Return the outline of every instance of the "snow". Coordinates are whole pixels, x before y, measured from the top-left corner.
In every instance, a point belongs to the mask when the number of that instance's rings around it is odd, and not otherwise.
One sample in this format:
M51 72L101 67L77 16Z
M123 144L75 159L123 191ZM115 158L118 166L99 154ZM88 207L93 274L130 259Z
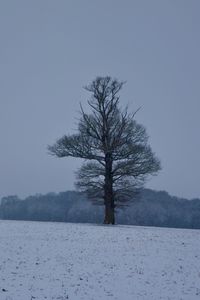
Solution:
M79 300L118 299L130 300L139 299L185 299L189 300L200 299L200 231L196 230L172 229L162 228L127 226L101 226L63 223L11 221L0 221L0 300L65 299Z

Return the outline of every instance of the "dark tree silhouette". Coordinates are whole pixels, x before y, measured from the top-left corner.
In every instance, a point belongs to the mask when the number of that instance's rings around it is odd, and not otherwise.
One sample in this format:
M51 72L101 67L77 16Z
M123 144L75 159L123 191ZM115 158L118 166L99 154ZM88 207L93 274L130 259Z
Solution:
M86 161L77 173L77 185L79 189L87 193L90 198L105 205L105 215L104 224L115 224L115 206L124 203L132 198L136 189L141 188L148 174L155 175L160 169L160 162L155 156L148 144L148 138L145 128L134 120L135 113L129 114L127 108L123 110L119 108L119 92L124 84L109 77L98 77L88 86L84 88L91 93L91 98L88 103L92 113L85 113L81 105L81 115L77 134L64 136L57 141L54 145L48 147L50 153L59 157L66 157L70 156L84 159Z

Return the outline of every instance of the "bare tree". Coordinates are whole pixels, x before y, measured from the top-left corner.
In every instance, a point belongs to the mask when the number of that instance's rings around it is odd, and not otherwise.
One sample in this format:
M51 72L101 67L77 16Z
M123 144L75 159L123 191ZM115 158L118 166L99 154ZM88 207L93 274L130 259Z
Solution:
M145 128L135 121L135 113L129 114L126 107L123 111L119 106L119 92L123 86L123 82L120 82L109 77L98 77L89 85L84 88L91 93L91 97L88 103L92 113L85 113L81 105L81 114L77 134L64 136L57 141L54 145L48 147L50 153L59 157L66 157L70 156L84 159L85 161L83 165L77 173L77 185L79 189L87 193L90 198L105 205L105 215L104 224L115 224L115 207L133 198L133 193L144 184L146 178L148 174L155 175L160 169L160 162L155 156L148 144L148 138Z

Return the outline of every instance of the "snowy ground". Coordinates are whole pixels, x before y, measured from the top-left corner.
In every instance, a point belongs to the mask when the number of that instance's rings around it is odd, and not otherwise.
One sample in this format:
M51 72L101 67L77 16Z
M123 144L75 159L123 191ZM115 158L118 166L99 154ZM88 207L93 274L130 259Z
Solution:
M0 300L65 299L89 300L108 299L128 300L141 299L153 300L162 299L200 299L200 230L188 230L123 226L103 226L57 223L28 222L12 221L0 221Z

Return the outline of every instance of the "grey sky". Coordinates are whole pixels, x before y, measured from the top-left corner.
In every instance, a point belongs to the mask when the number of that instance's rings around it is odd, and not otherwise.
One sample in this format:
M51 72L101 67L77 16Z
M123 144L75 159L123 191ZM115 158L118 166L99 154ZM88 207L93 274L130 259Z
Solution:
M142 105L142 109L137 115L137 120L145 125L149 134L152 147L162 161L163 170L159 175L148 182L147 186L159 190L165 190L175 195L187 197L200 197L199 173L200 165L200 141L199 137L200 123L200 33L200 1L196 0L145 0L120 0L83 0L60 1L44 0L23 0L13 1L1 0L0 5L0 164L0 196L15 194L23 197L30 194L63 191L73 188L74 172L81 162L74 159L57 159L47 155L46 147L64 134L73 132L76 126L80 101L85 102L88 94L81 88L99 75L108 75L127 81L121 94L121 105L129 104L132 111Z

